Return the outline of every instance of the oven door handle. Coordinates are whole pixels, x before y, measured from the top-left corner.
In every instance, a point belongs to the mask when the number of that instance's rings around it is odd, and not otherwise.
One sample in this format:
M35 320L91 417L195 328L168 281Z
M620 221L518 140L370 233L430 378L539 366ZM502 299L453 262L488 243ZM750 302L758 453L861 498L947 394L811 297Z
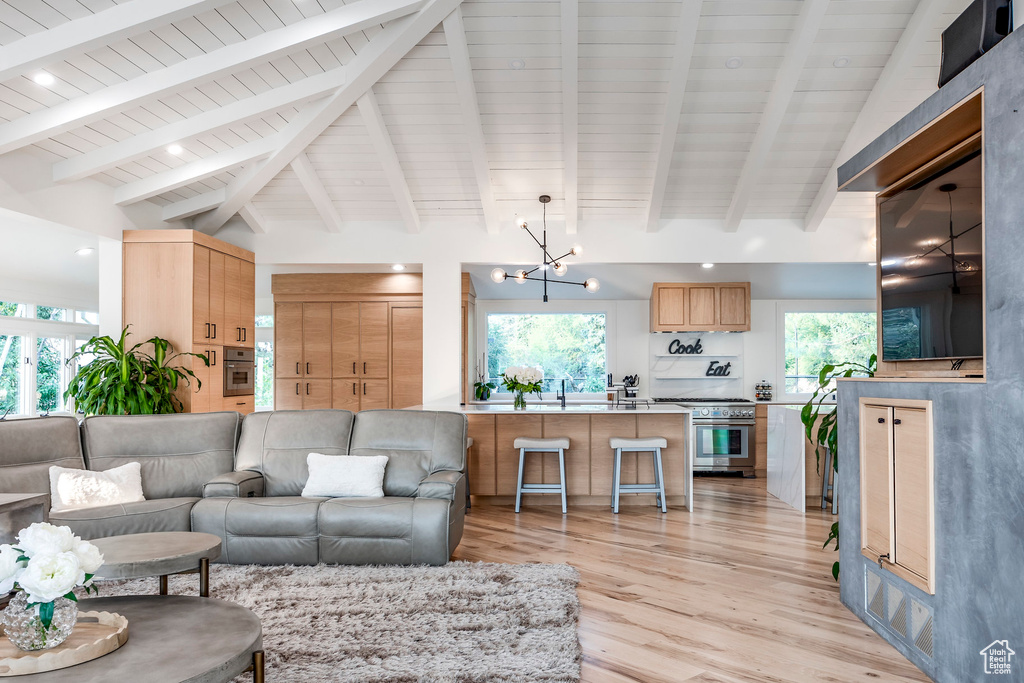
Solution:
M705 422L697 421L693 421L693 425L695 428L704 427L746 427L755 426L755 422L720 421L709 421Z

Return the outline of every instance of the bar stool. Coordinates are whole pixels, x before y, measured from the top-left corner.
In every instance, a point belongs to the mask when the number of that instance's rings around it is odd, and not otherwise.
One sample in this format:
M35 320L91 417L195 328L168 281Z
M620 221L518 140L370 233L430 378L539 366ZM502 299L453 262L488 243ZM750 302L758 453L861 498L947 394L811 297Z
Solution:
M473 437L467 437L466 444L467 455L465 471L466 479L466 509L467 511L471 509L470 487L469 470L469 462L470 450L474 443Z
M826 448L824 458L822 474L823 476L821 498L821 509L826 509L829 502L832 507L831 514L835 515L838 513L837 496L837 488L836 488L838 473L833 466L833 453L831 449Z
M613 489L612 510L616 515L619 511L619 502L620 492L633 493L656 493L656 505L660 505L662 513L667 513L667 505L665 492L661 453L661 449L667 447L667 439L660 437L636 438L624 438L612 437L609 442L611 448L615 450L613 472ZM654 455L655 482L640 484L621 484L621 459L623 451L630 452L650 452Z
M570 448L570 441L568 437L552 438L537 438L519 437L514 440L514 447L520 450L517 491L515 509L516 514L520 511L522 493L561 493L562 514L567 514L564 450ZM557 484L523 483L524 476L525 456L527 452L557 452L559 459L560 482Z

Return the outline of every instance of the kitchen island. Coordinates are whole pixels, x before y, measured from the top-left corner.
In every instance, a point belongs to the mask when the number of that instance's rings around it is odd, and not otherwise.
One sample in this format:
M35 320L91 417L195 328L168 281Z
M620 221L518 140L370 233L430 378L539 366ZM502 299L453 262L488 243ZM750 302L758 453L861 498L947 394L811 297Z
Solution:
M614 451L609 446L610 437L664 437L668 442L662 453L667 502L671 506L692 509L692 463L689 457L689 410L675 405L655 405L630 409L604 404L569 404L564 408L559 405L529 404L525 410L515 410L511 404L483 403L479 404L417 406L411 409L461 412L467 416L469 433L474 442L469 454L468 467L470 487L474 501L495 504L514 503L518 473L519 451L512 445L516 437L548 438L569 437L571 446L565 453L568 506L593 506L610 507ZM525 481L533 483L558 483L558 459L555 453L536 453L527 456ZM622 457L622 484L648 483L655 481L651 455L626 452ZM523 505L560 505L559 496L548 494L523 494ZM620 495L620 506L654 505L654 494L624 494Z

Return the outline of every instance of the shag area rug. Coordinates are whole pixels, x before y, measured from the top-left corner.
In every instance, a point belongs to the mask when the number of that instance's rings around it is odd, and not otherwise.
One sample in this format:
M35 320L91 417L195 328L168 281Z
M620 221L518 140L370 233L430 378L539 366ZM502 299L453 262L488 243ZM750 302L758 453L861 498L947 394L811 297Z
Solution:
M442 567L252 566L212 565L210 574L211 596L252 608L262 621L267 680L277 683L364 682L384 683L559 682L580 680L581 650L577 634L579 604L576 589L579 573L569 565L453 562ZM157 578L100 583L101 596L157 593ZM197 575L171 576L170 594L198 595ZM251 673L235 680L251 682Z

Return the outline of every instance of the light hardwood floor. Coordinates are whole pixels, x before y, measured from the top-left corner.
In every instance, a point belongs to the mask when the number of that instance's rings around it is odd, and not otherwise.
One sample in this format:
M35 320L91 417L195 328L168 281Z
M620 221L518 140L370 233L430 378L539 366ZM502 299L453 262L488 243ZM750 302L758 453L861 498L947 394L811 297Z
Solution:
M580 638L584 653L583 682L699 682L828 681L928 681L927 677L842 606L829 570L837 554L820 549L834 518L822 511L803 516L766 494L763 479L699 478L695 483L694 513L676 507L661 515L652 507L623 507L618 516L601 507L572 508L564 518L556 506L526 506L518 516L510 506L489 506L478 501L467 516L464 539L455 554L456 559L503 562L567 562L580 570Z

